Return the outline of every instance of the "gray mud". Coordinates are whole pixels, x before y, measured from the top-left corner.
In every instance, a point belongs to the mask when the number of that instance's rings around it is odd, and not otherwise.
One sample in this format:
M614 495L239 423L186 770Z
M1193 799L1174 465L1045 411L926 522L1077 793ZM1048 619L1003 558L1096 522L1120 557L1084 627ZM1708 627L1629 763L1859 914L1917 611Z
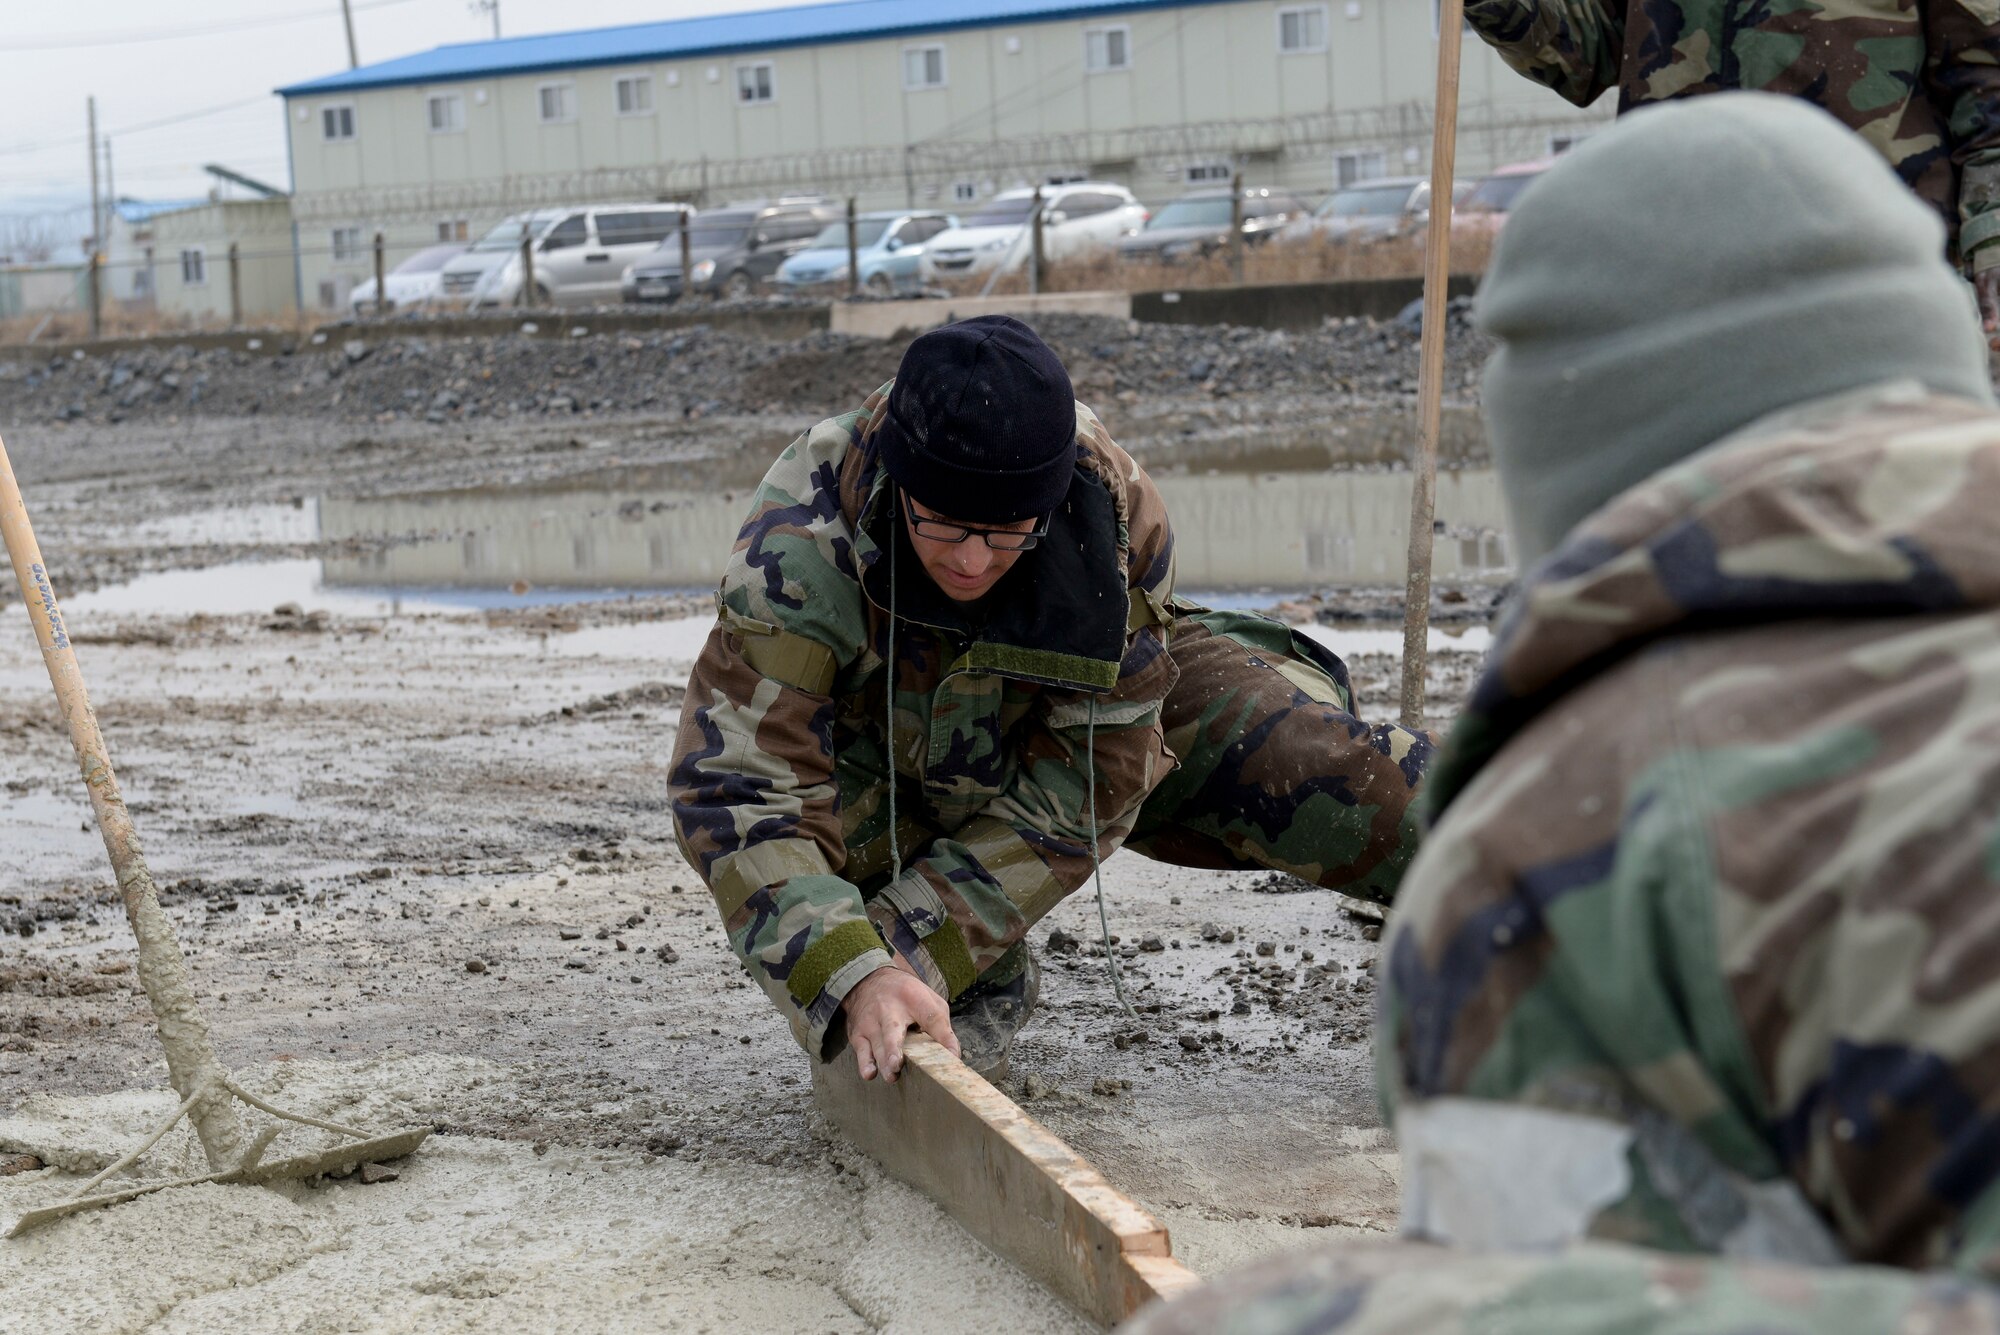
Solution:
M441 1131L395 1183L201 1192L62 1223L29 1244L0 1244L0 1326L65 1329L729 1329L932 1330L1074 1327L1044 1295L832 1139L811 1109L805 1059L729 953L709 900L673 847L664 784L686 668L705 628L705 594L654 591L582 602L494 596L449 608L342 600L222 612L161 606L70 616L108 745L226 1063L318 1112L428 1117ZM1046 958L1043 1013L1022 1039L1009 1090L1171 1225L1181 1255L1200 1270L1347 1230L1394 1226L1395 1160L1374 1108L1367 1039L1374 926L1325 893L1256 894L1258 876L1176 870L1121 853L1105 869L1111 921L1139 1019L1117 1011L1087 898L1063 904L1035 937ZM744 487L810 413L630 416L571 422L368 424L304 415L31 425L7 436L60 596L158 571L208 570L219 607L250 561L336 560L455 533L309 541L282 522L294 500L579 480L632 466L671 470L688 489ZM166 1096L158 1043L134 976L132 944L22 609L0 607L0 784L11 820L0 859L0 1152L15 1140L78 1172L107 1161ZM1371 650L1350 661L1367 713L1391 712L1397 662ZM41 1202L74 1178L56 1170L0 1179L0 1214ZM1447 717L1477 662L1471 649L1436 656L1432 692ZM130 1273L138 1255L161 1258L150 1278ZM1049 951L1053 927L1082 944Z

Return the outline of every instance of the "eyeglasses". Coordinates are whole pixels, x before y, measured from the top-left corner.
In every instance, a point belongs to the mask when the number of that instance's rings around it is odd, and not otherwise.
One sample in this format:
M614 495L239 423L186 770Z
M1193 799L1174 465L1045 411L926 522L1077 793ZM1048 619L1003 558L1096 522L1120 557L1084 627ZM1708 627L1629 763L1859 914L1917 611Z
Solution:
M962 543L975 534L979 535L992 550L1013 552L1033 549L1049 531L1049 519L1046 515L1033 530L1026 531L1002 530L964 525L918 515L906 496L904 502L908 510L912 531L927 540L950 544Z

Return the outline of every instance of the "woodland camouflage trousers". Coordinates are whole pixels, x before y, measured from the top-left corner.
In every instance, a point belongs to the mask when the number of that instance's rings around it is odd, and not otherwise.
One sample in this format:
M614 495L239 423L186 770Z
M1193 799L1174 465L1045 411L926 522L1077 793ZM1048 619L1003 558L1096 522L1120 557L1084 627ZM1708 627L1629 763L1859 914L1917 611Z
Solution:
M1415 801L1433 746L1428 735L1355 718L1347 669L1337 656L1285 625L1248 613L1189 609L1173 621L1167 648L1180 674L1161 711L1166 743L1178 763L1144 802L1125 846L1160 861L1189 867L1280 871L1356 897L1388 903L1414 853L1417 834ZM889 865L880 756L842 753L838 769L849 854L847 874L871 896L886 882ZM904 858L939 834L906 809L899 813L900 849ZM1017 969L1017 956L993 968Z

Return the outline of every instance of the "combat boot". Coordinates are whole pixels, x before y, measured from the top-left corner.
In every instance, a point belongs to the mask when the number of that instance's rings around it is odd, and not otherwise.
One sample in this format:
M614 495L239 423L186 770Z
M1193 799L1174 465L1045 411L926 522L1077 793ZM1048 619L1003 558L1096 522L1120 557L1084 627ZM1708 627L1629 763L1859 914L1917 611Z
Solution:
M951 1006L951 1023L961 1048L962 1060L985 1079L996 1082L1007 1076L1013 1040L1036 1006L1039 994L1039 967L1027 943L1019 943Z

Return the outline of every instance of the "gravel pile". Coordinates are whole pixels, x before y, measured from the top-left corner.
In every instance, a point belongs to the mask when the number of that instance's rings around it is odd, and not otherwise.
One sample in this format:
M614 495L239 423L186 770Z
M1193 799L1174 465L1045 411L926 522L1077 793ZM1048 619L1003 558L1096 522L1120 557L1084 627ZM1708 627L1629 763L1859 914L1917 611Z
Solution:
M275 415L364 421L420 420L434 423L633 412L684 416L833 410L893 376L902 346L830 332L778 343L700 325L680 330L548 338L512 334L442 339L410 334L299 345L280 355L174 345L99 357L0 352L0 420L117 422L169 417ZM1082 398L1216 400L1249 395L1324 395L1373 401L1415 394L1418 335L1414 320L1347 320L1302 333L1219 326L1152 325L1101 317L1058 315L1035 322L1069 366ZM1452 399L1465 402L1486 347L1469 328L1463 301L1453 303L1446 383Z

